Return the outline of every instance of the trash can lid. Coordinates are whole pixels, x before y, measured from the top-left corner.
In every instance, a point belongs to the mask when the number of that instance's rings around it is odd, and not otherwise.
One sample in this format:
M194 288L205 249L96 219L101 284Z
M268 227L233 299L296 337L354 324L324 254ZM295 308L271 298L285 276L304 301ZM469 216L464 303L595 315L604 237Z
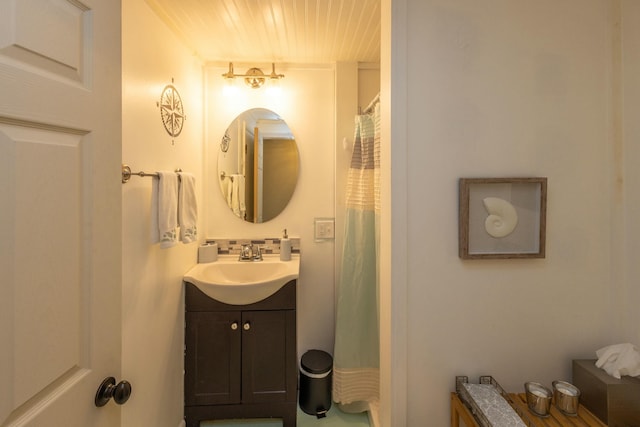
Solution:
M303 369L311 373L316 374L320 374L328 372L332 369L333 360L331 356L327 353L321 350L309 350L302 356L301 361L301 365Z

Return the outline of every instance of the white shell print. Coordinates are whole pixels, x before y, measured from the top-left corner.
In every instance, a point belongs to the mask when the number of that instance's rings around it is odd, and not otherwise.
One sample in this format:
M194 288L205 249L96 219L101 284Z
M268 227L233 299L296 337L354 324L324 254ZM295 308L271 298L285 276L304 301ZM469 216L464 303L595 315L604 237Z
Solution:
M513 232L518 222L518 215L513 205L504 199L493 197L488 197L483 199L483 201L485 208L489 214L485 221L485 229L490 236L497 238L501 238L506 236Z

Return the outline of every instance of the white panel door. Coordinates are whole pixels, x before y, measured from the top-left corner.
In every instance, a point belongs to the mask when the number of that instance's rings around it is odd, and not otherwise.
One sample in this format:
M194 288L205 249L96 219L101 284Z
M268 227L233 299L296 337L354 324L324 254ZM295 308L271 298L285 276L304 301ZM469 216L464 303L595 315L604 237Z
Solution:
M112 401L100 409L93 404L96 390L105 377L112 376L120 380L121 338L121 191L120 187L121 125L120 1L91 0L0 0L0 426L120 427L120 408Z

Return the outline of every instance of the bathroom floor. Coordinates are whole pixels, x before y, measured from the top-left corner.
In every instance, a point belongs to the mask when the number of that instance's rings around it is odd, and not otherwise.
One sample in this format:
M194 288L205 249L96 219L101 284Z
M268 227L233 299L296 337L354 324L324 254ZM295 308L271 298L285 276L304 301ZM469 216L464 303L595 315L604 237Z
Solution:
M348 414L341 411L333 405L325 418L318 419L314 416L308 415L298 408L297 423L297 427L369 427L368 415L366 413L354 414ZM200 427L281 427L283 423L279 420L259 419L261 420L239 420L219 421L203 422Z

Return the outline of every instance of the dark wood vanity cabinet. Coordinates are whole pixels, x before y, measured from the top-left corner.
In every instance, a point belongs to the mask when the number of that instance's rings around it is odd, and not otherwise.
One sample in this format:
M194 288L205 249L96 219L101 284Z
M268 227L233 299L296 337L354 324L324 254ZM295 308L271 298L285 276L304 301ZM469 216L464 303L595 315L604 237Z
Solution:
M186 309L184 390L185 394L185 418L187 427L196 427L206 420L257 418L282 418L284 427L296 427L297 397L296 317L296 280L290 282L269 298L256 303L242 306L225 304L210 298L190 283L186 283Z

